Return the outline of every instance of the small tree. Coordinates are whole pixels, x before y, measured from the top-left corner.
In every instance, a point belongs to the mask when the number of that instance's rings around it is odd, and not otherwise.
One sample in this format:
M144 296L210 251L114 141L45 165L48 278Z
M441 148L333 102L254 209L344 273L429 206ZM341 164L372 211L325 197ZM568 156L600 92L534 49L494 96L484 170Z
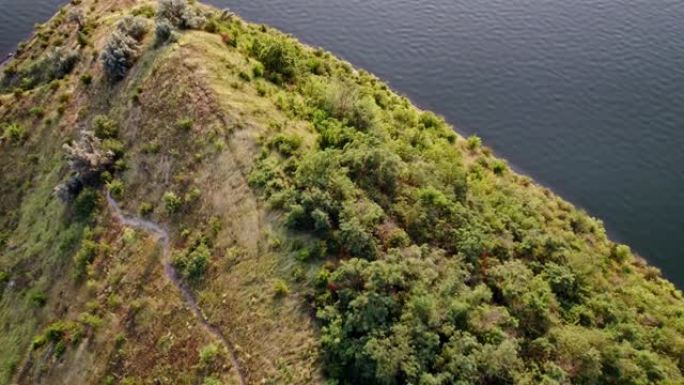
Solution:
M92 176L100 173L112 165L115 159L114 153L103 149L101 140L97 138L93 132L89 131L82 131L80 139L78 142L71 144L65 144L64 148L67 154L68 163L71 169L81 176L85 180Z
M155 34L155 45L159 46L163 45L171 39L173 35L173 26L167 19L162 19L157 21L156 25Z
M186 0L161 0L157 12L157 18L161 20L166 20L173 25L182 29L197 29L202 27L207 20L195 9L190 6Z
M133 38L137 41L141 41L145 35L148 29L147 25L147 21L142 17L136 16L132 16L128 15L118 22L116 28L121 32Z
M131 37L118 31L114 31L107 43L101 57L107 77L112 81L118 81L125 77L127 71L131 68L135 61L137 53L136 41Z
M113 165L116 159L116 155L111 151L104 148L100 139L91 131L82 131L79 141L71 144L65 144L64 149L66 153L68 164L74 175L65 182L59 185L55 189L55 194L65 202L70 202L75 198L84 186L91 185L99 182L99 175Z
M125 77L126 73L133 65L137 59L137 52L138 44L144 36L147 30L146 22L144 18L138 17L127 16L118 23L116 29L109 38L101 57L107 77L112 81L117 81Z

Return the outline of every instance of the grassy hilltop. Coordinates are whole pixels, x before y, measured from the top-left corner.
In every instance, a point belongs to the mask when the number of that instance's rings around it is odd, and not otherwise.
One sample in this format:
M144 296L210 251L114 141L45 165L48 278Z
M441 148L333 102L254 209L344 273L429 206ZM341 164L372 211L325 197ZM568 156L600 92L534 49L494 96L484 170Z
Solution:
M232 13L181 0L73 0L17 49L16 57L4 66L0 81L0 384L421 384L684 384L684 303L681 292L626 247L609 241L600 223L526 177L515 173L475 137L462 138L438 115L417 108L372 75L268 27L247 23ZM126 214L169 230L168 251L155 232L123 224L106 197L110 193ZM168 257L181 283L172 281L162 262ZM201 313L196 315L180 288L186 287ZM208 333L201 320L215 327L216 334Z

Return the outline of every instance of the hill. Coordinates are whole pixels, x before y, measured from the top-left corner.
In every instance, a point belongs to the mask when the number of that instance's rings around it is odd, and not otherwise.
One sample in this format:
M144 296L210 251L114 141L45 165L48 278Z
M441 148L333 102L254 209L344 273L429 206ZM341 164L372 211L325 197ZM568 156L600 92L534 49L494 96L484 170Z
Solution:
M0 95L0 384L681 384L684 367L684 303L681 292L626 246L609 241L601 223L509 167L476 137L462 138L439 116L417 108L378 79L320 49L311 48L271 28L246 22L233 13L182 0L73 0L17 49L16 57L3 67Z

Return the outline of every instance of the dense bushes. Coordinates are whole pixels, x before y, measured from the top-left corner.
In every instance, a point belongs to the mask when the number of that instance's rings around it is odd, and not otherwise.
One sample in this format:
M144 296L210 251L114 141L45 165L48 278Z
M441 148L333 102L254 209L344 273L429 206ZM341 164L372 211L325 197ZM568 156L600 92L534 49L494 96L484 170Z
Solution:
M79 52L61 47L56 47L51 50L42 58L37 61L30 64L26 67L19 69L11 67L5 70L5 74L0 83L0 88L6 88L19 87L25 90L31 89L39 85L48 83L56 79L60 79L72 72L80 58Z
M261 37L253 41L251 48L251 54L262 63L265 69L267 77L272 81L278 84L285 82L294 80L297 74L298 68L298 51L294 44L285 38L269 37Z
M300 263L323 258L329 260L314 278L316 315L321 327L321 346L328 376L334 384L436 384L622 384L681 383L684 366L684 323L680 293L636 265L628 247L611 244L597 222L509 171L506 163L491 156L476 135L464 140L455 135L445 121L432 113L415 110L406 100L387 91L371 77L353 74L334 61L325 62L326 71L319 74L302 71L297 67L316 55L297 48L287 38L258 34L249 52L263 64L266 76L277 83L290 81L277 96L276 105L291 117L310 121L317 139L310 142L278 125L264 142L264 149L249 177L250 184L261 192L271 208L283 211L283 223L289 230L306 234L307 244L291 254Z

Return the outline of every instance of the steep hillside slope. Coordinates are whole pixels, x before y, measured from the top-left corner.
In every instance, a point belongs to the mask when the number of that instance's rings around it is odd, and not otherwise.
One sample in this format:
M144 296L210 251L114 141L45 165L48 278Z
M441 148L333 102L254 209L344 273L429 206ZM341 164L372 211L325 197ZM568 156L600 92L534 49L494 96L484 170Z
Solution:
M0 383L35 384L593 384L675 384L684 382L684 308L681 293L625 246L609 241L600 223L508 167L475 137L462 138L437 115L416 108L373 76L269 28L246 23L231 13L181 1L73 0L19 48L16 58L3 67L0 99Z

